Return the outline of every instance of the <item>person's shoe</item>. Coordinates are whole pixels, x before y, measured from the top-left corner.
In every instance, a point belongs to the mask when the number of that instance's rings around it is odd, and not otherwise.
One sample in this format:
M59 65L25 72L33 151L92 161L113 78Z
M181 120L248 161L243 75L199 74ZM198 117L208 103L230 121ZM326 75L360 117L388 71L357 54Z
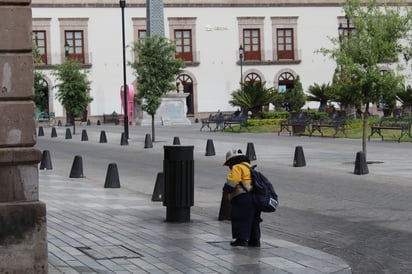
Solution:
M237 239L236 240L231 242L230 245L233 246L247 246L248 244L249 243L245 240L241 240Z
M248 246L251 247L260 247L261 245L259 240L251 240L248 242Z

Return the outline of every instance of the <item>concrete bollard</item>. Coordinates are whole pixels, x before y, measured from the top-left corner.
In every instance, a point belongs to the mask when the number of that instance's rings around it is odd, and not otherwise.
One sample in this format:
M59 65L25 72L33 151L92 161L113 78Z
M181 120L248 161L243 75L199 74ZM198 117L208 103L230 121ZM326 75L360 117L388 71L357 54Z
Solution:
M358 151L356 155L355 165L354 174L358 175L362 175L370 173L369 172L366 160L365 154L361 151Z
M173 145L180 145L181 144L180 141L179 137L175 136L173 140Z
M38 136L44 136L44 130L42 126L40 126L38 130Z
M83 178L84 176L83 172L83 168L82 157L78 155L74 157L74 159L69 177L72 178Z
M208 139L207 142L206 147L206 151L205 156L214 156L215 154L215 146L214 148L213 140L212 139Z
M150 134L146 134L145 137L145 144L144 148L153 148L152 139L151 141L151 136Z
M100 138L99 142L102 143L107 143L107 139L106 134L104 130L102 130L100 134Z
M126 137L124 131L121 135L121 140L120 144L121 146L126 145L128 145L128 141Z
M53 169L49 150L44 150L42 154L42 157L40 165L40 170L44 170L45 169L49 170Z
M253 161L257 159L256 156L255 152L254 145L253 143L248 143L247 145L246 156L250 159L248 160Z
M82 131L81 141L88 141L88 137L87 132L84 128Z
M108 168L105 181L104 188L120 188L120 183L118 171L116 163L110 163L108 167Z
M295 149L294 159L293 164L294 167L302 167L306 166L305 156L304 155L302 146L297 146Z
M51 138L56 138L57 136L57 132L55 127L52 127Z
M65 139L72 139L72 136L70 128L66 128L66 132Z

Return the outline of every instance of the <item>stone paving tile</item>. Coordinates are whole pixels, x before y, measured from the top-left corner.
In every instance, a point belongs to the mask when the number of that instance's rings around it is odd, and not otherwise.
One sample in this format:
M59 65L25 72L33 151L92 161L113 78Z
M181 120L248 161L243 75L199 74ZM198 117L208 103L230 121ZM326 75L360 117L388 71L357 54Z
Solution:
M253 249L240 247L234 248L229 245L230 233L230 222L213 220L205 216L193 215L190 223L168 223L164 221L164 207L158 203L151 203L142 198L121 189L114 191L97 187L84 178L80 181L70 181L70 186L62 179L53 175L41 174L43 187L47 187L47 191L43 191L41 199L46 202L48 211L49 273L122 273L262 273L327 273L332 269L338 271L347 267L340 259L325 253L285 241L264 236L261 249ZM89 253L89 248L101 253ZM103 254L98 259L96 254Z

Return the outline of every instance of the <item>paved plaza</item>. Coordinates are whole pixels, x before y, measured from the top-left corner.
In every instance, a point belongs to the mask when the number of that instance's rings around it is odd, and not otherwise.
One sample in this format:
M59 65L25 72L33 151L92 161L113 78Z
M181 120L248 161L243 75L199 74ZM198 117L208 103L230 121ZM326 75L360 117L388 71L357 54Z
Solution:
M300 273L304 274L317 273L351 273L347 264L339 258L317 250L265 235L261 248L232 247L228 244L231 238L229 221L219 221L215 218L205 217L191 213L191 221L187 223L171 223L165 221L165 208L161 202L152 202L148 196L120 188L105 188L86 178L74 179L54 175L52 170L41 170L40 175L40 186L41 200L47 204L49 255L49 273L201 273Z
M50 138L51 128L45 128L45 136L37 138L39 150L50 150L53 166L52 170L40 170L39 176L40 199L48 205L49 273L411 273L410 257L411 219L410 143L384 142L372 140L368 144L369 175L353 175L355 156L361 145L360 140L288 136L275 133L259 134L243 133L199 132L200 124L186 127L156 127L156 141L150 149L145 148L145 135L150 133L150 127L131 127L129 145L120 146L122 126L79 126L72 139L65 140L65 127L57 127L58 138ZM280 208L276 213L263 215L261 248L231 247L230 221L218 221L221 190L228 169L222 165L227 149L239 147L245 150L248 143L254 144L259 170L273 180L280 196ZM195 165L195 200L191 212L191 221L186 223L166 222L166 208L162 202L153 202L152 197L157 173L162 171L164 146L171 145L175 137L180 137L181 145L193 145ZM108 164L113 162L118 164L121 188L103 188ZM83 156L84 178L68 178L75 154ZM302 146L306 157L306 166L297 168L292 166L296 146ZM213 139L216 155L205 156L206 141ZM108 143L98 143L102 129L106 131ZM80 141L83 129L87 130L89 141Z

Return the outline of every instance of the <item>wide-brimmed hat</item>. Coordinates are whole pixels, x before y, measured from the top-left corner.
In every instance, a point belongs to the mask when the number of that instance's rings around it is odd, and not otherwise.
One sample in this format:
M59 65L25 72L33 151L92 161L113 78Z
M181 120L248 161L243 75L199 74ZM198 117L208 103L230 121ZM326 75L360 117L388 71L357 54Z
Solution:
M243 156L242 151L241 149L232 149L228 151L227 150L226 156L226 160L223 165L229 165L230 160L232 160L234 158L238 156Z

